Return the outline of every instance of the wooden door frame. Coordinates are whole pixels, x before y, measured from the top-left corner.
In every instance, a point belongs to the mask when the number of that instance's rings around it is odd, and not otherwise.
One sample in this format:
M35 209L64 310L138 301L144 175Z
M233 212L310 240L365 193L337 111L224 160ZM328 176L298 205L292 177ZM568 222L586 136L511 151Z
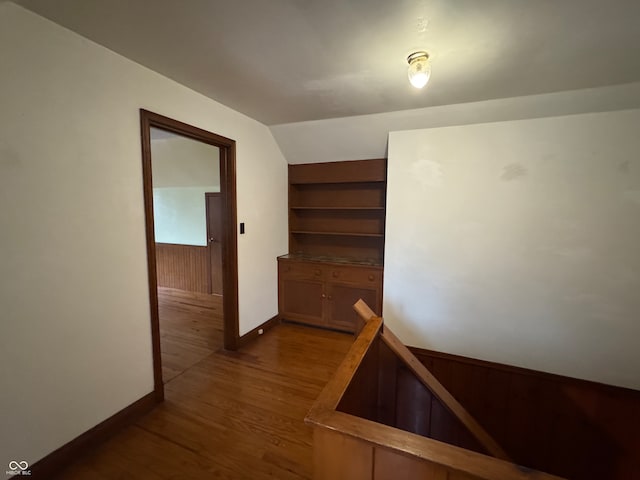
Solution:
M222 199L222 192L205 192L205 209L206 223L207 241L207 245L209 256L209 261L207 270L208 274L207 285L208 283L208 293L213 295L213 279L212 277L213 273L211 267L211 257L213 254L212 248L209 239L210 223L209 210L209 206L208 197L219 197ZM224 287L224 281L222 286ZM224 289L223 290L223 296L224 294Z
M158 401L164 400L164 385L162 379L162 369L158 304L156 258L154 222L150 128L154 127L174 133L218 147L220 152L220 182L222 201L222 252L224 349L237 350L239 343L238 275L237 246L236 155L236 141L144 109L140 110L144 201L151 322L151 329L155 396Z

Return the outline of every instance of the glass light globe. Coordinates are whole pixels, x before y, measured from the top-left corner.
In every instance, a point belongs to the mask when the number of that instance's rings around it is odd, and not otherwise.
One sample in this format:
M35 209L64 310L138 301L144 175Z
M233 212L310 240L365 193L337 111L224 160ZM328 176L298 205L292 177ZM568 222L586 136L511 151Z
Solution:
M431 69L427 54L423 52L418 52L411 55L408 59L409 63L408 76L411 84L416 88L422 89L427 83L430 77Z

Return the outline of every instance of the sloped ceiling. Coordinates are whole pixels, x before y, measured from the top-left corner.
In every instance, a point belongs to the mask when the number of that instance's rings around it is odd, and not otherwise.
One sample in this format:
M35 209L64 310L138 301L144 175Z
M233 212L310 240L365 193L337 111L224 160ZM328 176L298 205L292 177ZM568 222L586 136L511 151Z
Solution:
M507 1L501 0L350 0L247 0L239 1L203 0L17 0L19 4L129 58L268 125L376 113L628 83L640 80L640 1L565 0ZM433 60L432 80L423 91L412 88L406 78L406 55L417 49L427 49Z

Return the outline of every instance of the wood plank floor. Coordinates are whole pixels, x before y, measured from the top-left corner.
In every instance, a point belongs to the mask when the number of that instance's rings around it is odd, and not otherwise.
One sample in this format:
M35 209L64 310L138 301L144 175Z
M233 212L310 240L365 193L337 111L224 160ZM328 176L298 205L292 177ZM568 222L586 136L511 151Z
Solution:
M158 287L158 299L161 345L163 380L165 384L223 346L223 314L222 297L203 293L191 292L169 288Z
M208 354L165 384L166 401L134 425L124 430L62 472L58 478L67 480L108 479L274 479L291 480L310 479L312 468L312 431L303 422L304 417L325 384L338 366L352 342L350 335L282 323L237 352L226 352L219 348ZM192 335L185 334L185 343L176 347L176 365L186 362L190 342L194 352L193 360L203 354L205 349L214 348L213 331L210 338L202 344ZM185 310L184 297L172 302L170 295L165 295L166 307ZM197 316L182 315L187 325L198 325ZM173 333L169 343L180 344L181 334Z

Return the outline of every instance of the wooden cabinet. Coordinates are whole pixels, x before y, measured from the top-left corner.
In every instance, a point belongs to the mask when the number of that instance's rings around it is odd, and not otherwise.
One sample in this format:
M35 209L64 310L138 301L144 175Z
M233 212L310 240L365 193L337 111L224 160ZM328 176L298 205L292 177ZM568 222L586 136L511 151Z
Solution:
M311 261L297 255L286 255L278 258L279 280L279 306L280 316L286 320L296 321L345 331L354 332L358 318L352 306L361 297L379 314L381 313L382 291L382 267L349 264Z
M326 297L322 268L292 261L284 262L279 258L279 283L278 287L279 295L279 310L281 318L286 311L286 319L319 325L324 324L324 301Z
M386 191L386 159L289 165L289 254L279 258L279 314L282 319L346 331L354 331L358 320L352 306L360 297L381 315Z

